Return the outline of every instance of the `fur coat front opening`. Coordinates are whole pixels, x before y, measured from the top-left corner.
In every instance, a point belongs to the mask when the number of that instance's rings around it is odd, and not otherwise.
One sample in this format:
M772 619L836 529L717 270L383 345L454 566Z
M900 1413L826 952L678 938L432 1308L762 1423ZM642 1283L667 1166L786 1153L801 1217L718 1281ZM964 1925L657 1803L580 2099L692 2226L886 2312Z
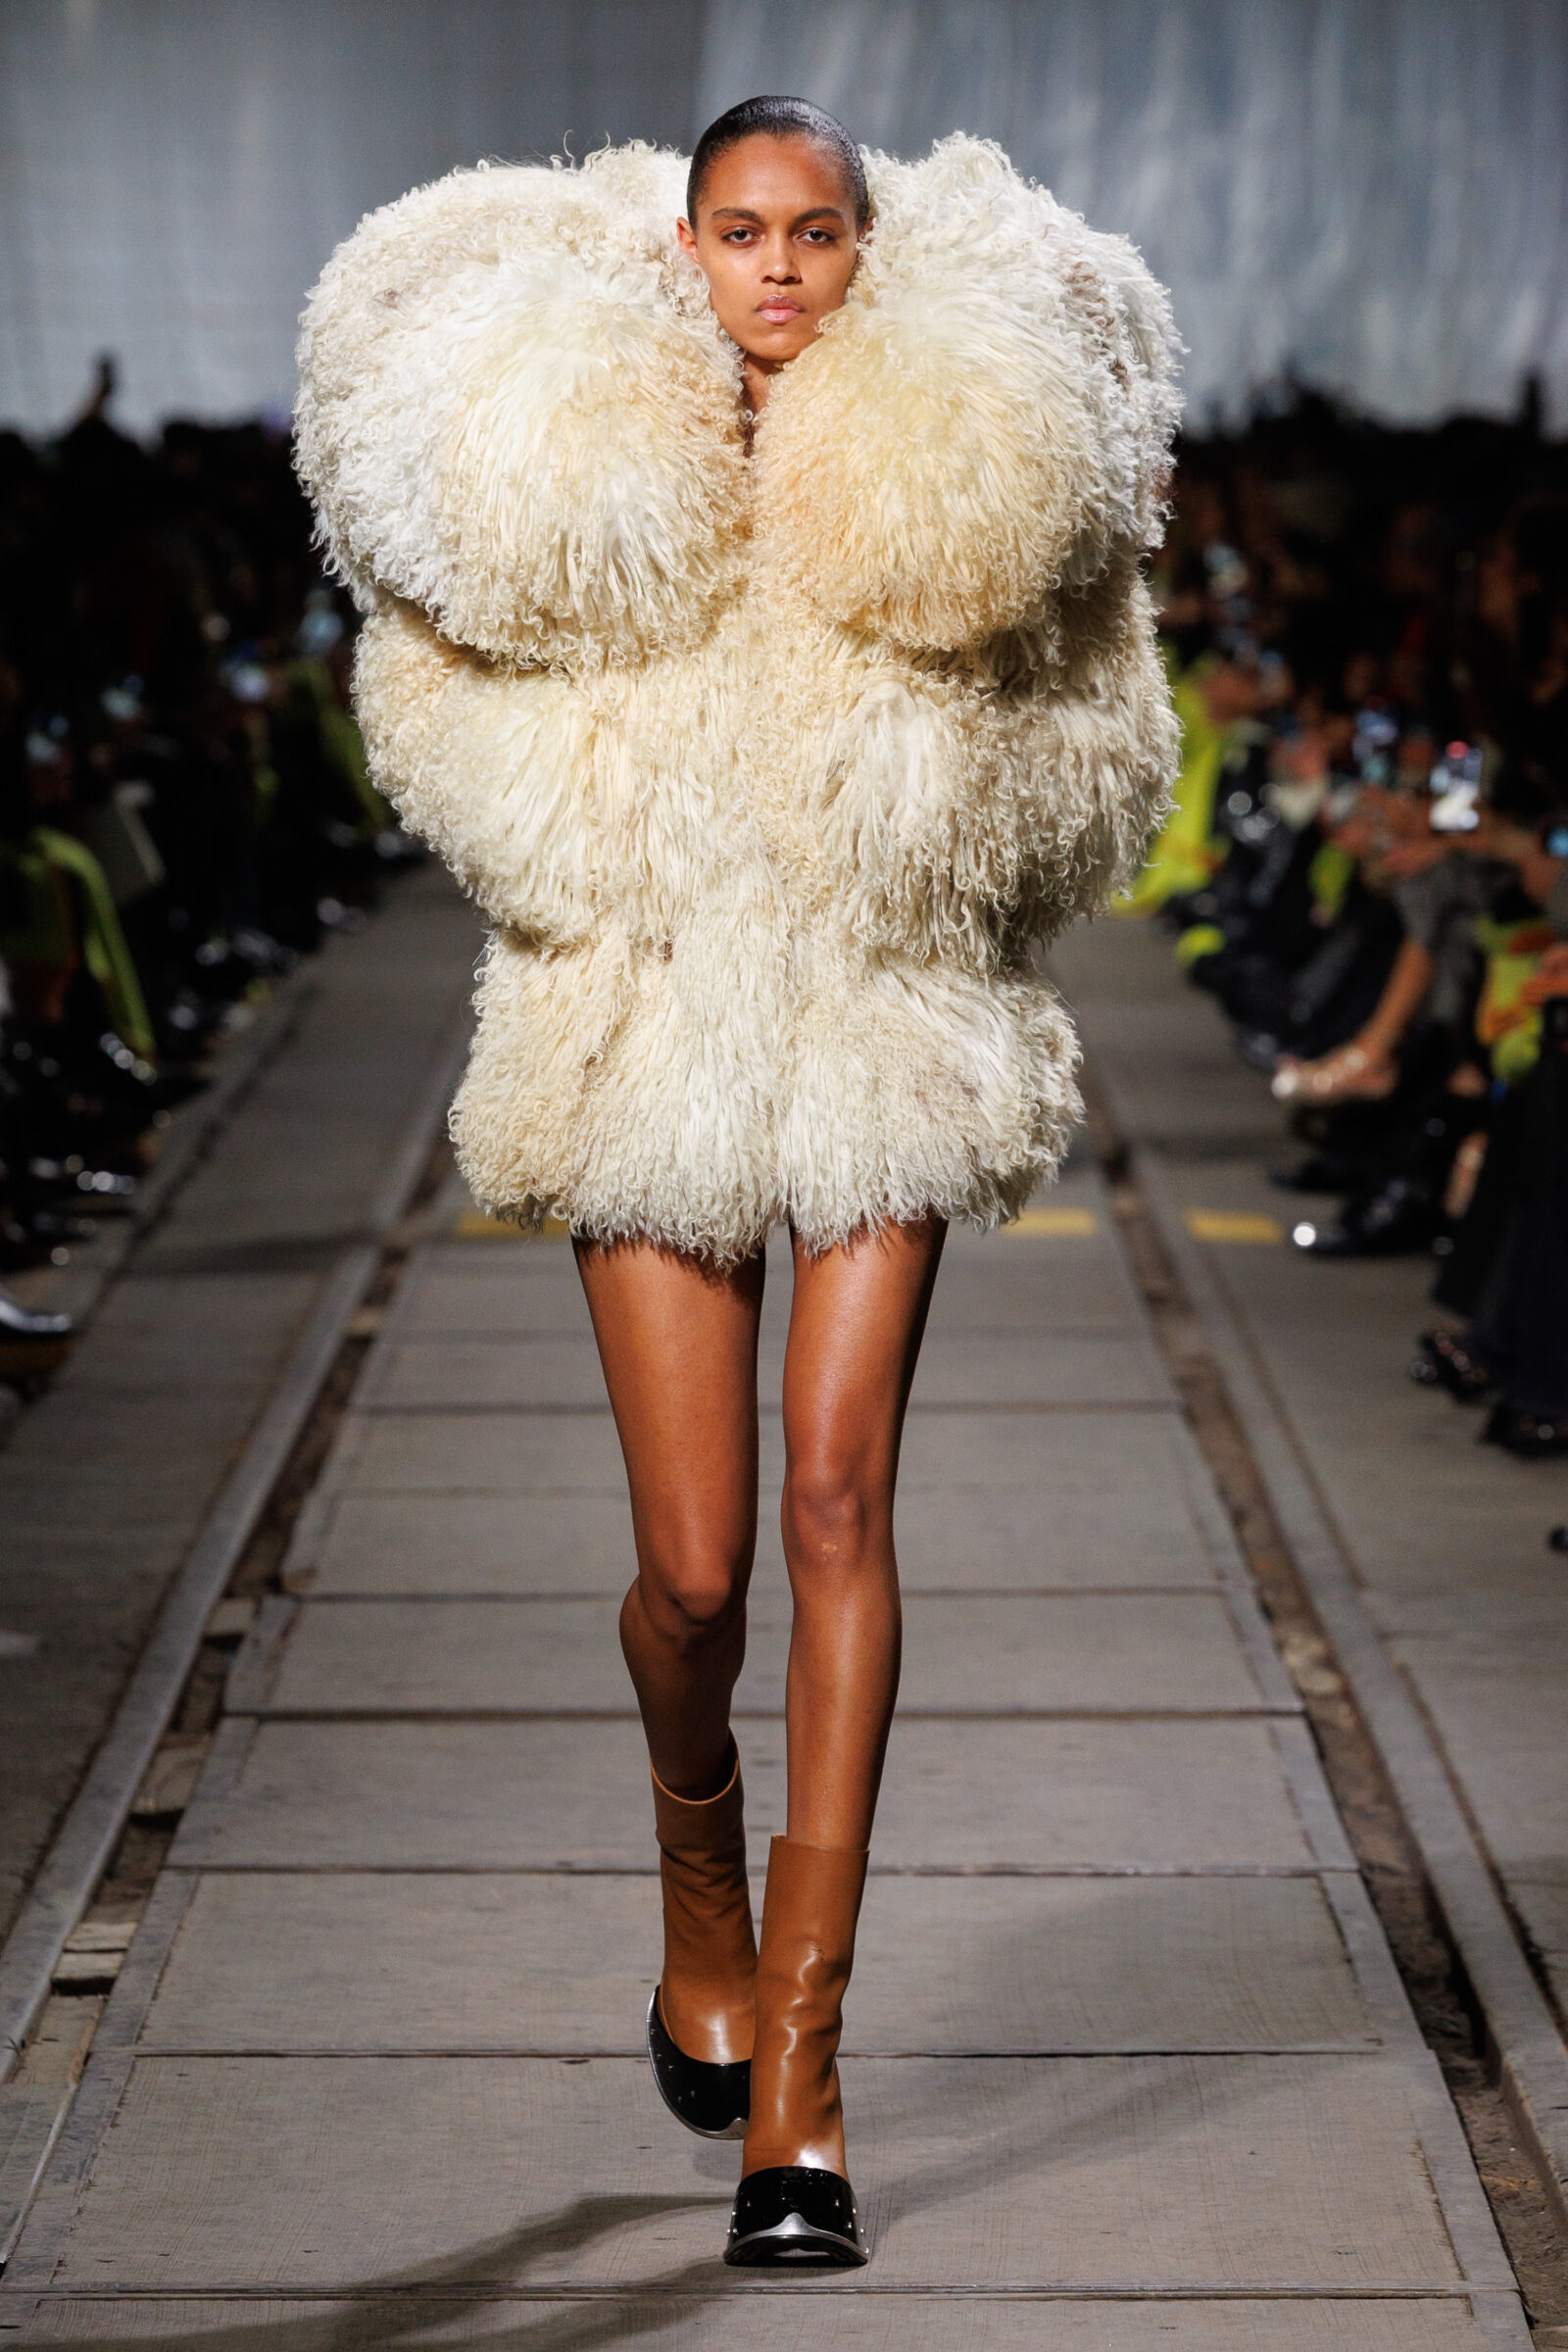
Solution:
M452 1119L461 1163L476 1197L498 1213L735 1261L784 1219L815 1250L890 1218L1006 1219L1058 1160L1078 1110L1072 1027L1029 950L1125 885L1164 806L1178 747L1139 559L1156 543L1177 395L1167 301L1126 242L1091 231L986 143L956 135L915 165L867 156L874 217L845 307L774 383L748 461L740 435L739 362L675 236L686 164L641 145L600 153L582 167L461 171L369 216L330 261L304 316L297 448L332 562L367 614L357 662L357 703L377 783L491 917L475 1043Z

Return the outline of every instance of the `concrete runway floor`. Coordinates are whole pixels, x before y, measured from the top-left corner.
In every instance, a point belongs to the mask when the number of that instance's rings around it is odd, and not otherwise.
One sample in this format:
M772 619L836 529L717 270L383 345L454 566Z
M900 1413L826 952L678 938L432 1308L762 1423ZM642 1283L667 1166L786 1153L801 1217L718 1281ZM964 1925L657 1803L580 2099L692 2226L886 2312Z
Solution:
M951 1238L911 1411L900 1493L907 1653L845 2035L844 2094L870 2268L817 2278L726 2273L718 2260L740 2151L688 2138L660 2106L640 2045L660 1946L647 1763L613 1631L632 1553L618 1456L568 1245L496 1230L450 1180L428 1210L280 1568L229 1673L221 1722L97 2029L76 2099L0 2291L8 2340L279 2352L470 2345L539 2352L606 2346L866 2352L1455 2352L1531 2343L1513 2276L1439 2067L1417 2030L1305 1722L1131 1275L1102 1180L1086 1158L1009 1233ZM737 1722L759 1869L781 1815L787 1594L776 1534L778 1377L790 1297L787 1252L773 1251L762 1348L764 1528Z

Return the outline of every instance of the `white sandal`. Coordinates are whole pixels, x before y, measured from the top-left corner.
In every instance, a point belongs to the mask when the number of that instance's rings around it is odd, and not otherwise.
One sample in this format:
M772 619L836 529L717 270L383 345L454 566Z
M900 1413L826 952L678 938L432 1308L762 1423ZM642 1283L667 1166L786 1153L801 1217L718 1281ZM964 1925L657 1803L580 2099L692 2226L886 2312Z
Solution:
M1275 1100L1320 1105L1349 1100L1380 1101L1389 1098L1397 1084L1397 1073L1388 1054L1375 1054L1363 1046L1348 1045L1313 1062L1283 1057L1270 1083ZM1384 1073L1383 1082L1367 1082L1363 1073L1380 1068Z

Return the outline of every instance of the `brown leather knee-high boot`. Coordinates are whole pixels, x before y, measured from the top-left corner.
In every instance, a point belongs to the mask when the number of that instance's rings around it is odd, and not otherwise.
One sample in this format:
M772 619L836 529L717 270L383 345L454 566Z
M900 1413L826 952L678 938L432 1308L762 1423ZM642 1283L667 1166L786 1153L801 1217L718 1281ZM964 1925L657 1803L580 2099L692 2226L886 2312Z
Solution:
M867 1865L866 1851L812 1847L785 1837L771 1841L757 1989L757 2035L753 2058L751 2112L726 2261L748 2265L803 2262L858 2263L866 2260L846 2169L836 2056Z
M692 1801L676 1796L652 1775L662 1898L664 1944L662 1976L649 2008L648 2046L657 2083L668 2106L689 2129L710 2137L739 2137L745 2126L754 2030L757 1954L746 1867L743 1786L737 1754L727 1786L710 1799Z

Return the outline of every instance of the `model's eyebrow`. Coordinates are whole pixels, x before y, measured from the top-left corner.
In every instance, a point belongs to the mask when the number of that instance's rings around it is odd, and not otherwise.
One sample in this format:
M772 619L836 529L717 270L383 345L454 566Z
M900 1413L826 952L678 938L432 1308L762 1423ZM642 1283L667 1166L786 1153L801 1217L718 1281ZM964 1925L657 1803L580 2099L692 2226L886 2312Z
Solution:
M790 225L794 227L818 219L828 219L847 226L847 217L837 208L823 206L810 209L794 218ZM730 207L715 208L710 218L751 222L760 226L764 225L761 216L748 208Z

